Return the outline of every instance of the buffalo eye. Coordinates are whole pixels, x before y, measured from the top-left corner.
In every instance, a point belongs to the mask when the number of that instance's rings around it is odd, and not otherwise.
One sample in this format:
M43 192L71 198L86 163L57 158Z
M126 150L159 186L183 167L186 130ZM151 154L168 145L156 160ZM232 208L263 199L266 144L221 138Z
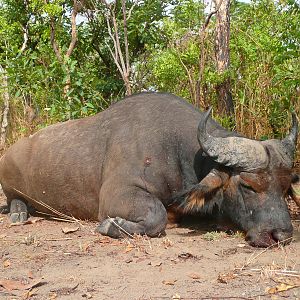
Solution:
M242 186L249 190L251 189L253 191L257 193L260 193L266 191L268 188L270 179L268 175L263 173L262 173L255 174L257 173L251 173L241 172L240 175L240 182Z
M248 183L242 180L241 179L240 184L244 191L246 191L248 193L257 193L257 191L252 187L254 186L252 186Z
M300 181L300 175L296 174L292 174L292 176L291 183L295 183L299 181Z

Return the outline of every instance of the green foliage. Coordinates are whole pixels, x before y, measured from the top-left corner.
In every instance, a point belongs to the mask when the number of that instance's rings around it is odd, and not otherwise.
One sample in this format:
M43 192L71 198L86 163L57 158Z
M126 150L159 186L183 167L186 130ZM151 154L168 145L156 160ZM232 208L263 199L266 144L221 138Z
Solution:
M233 89L237 108L243 111L243 118L250 120L250 135L258 137L265 135L280 137L283 129L288 129L287 114L293 109L299 110L299 104L297 92L300 82L299 69L295 63L299 63L300 46L300 35L296 24L300 23L300 7L293 1L282 1L278 3L268 0L256 1L249 5L240 6L238 2L232 9L239 11L234 16L232 23L231 54L232 69L237 76L233 81ZM265 120L265 127L270 130L266 132L254 124L256 119Z
M203 97L202 108L212 105L217 107L217 100L215 87L226 79L230 80L235 107L236 129L253 138L281 137L289 126L288 117L292 108L300 114L300 33L299 29L300 19L299 1L289 0L257 0L247 3L233 1L231 7L231 36L230 40L231 68L221 76L216 71L214 48L214 32L215 20L213 16L203 36L199 33L207 15L202 1L192 0L151 0L137 1L126 1L127 12L132 11L127 23L130 62L131 66L131 82L135 93L144 90L152 90L172 92L195 103L196 88L200 88ZM106 9L101 1L85 1L77 21L77 31L78 37L75 49L69 59L58 60L51 44L50 26L51 18L55 23L55 40L62 53L66 52L71 39L71 13L73 1L53 0L47 4L43 1L0 0L0 64L8 76L8 85L11 101L10 127L15 136L30 133L47 124L72 118L78 118L94 114L108 107L112 100L120 98L124 95L124 83L110 52L113 47L113 42L109 34L105 17ZM124 49L123 15L120 1L115 1L115 12L119 29L120 47ZM33 108L39 114L33 124L26 123L26 106ZM226 127L234 128L233 119L224 117L218 120ZM28 38L24 50L24 34L27 30ZM70 78L69 90L64 95L64 89ZM201 54L204 58L202 68L199 67Z
M214 19L212 19L206 31L206 37L204 42L205 62L202 78L200 84L206 91L206 104L216 106L215 86L220 83L226 78L230 79L233 98L235 102L236 118L236 129L251 137L259 138L266 137L281 137L287 130L290 123L286 121L291 110L300 111L299 94L300 78L299 69L300 33L298 25L300 21L300 8L296 1L287 1L257 0L248 4L235 1L231 7L231 37L230 41L231 61L231 66L229 70L221 75L217 73L214 59ZM149 77L149 86L153 86L157 89L175 93L193 101L190 82L192 81L195 87L199 74L199 53L201 48L198 32L204 21L204 13L198 1L181 1L181 5L174 8L174 16L164 21L163 26L168 39L166 48L152 49L148 66L151 70L152 77ZM234 127L232 120L224 118L219 120L224 126L230 128ZM193 22L196 13L198 17L198 23ZM191 22L186 21L189 14Z
M210 231L212 232L206 232L206 233L202 235L202 238L207 241L217 241L219 240L227 237L227 234L224 232Z

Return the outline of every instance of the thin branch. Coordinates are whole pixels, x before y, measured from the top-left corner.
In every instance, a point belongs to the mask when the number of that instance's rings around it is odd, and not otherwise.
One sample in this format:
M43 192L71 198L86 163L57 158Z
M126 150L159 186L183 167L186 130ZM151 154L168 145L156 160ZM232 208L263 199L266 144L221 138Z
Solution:
M111 48L108 44L107 42L106 45L108 48L111 54L118 69L121 74L123 79L124 79L123 76L123 71L119 63L117 58L113 52Z
M106 10L104 16L106 20L108 32L111 39L113 43L113 49L106 43L110 53L121 75L125 85L127 94L131 94L131 88L129 80L130 70L130 65L129 48L127 26L127 22L131 15L133 8L137 5L137 1L134 2L127 16L126 11L126 4L125 0L121 0L123 18L124 50L122 47L120 40L120 32L115 11L116 7L116 3L109 4L106 0L101 0L101 3L105 6ZM95 11L99 12L96 8L94 1L92 1Z
M73 3L73 8L71 18L71 41L68 49L66 53L66 57L69 58L71 55L75 47L77 40L76 20L76 18L78 11L78 5L76 0L74 0Z
M131 238L133 239L135 237L129 233L123 228L115 222L112 218L108 216L108 218L113 225L114 225L120 230Z
M72 29L71 30L71 40L67 51L65 55L68 59L70 57L76 45L77 39L76 21L76 17L78 13L78 5L76 0L74 0L73 3L73 8L71 18L71 25ZM50 19L50 39L52 47L59 62L62 63L63 61L61 50L56 41L55 36L55 31L56 33L55 26L55 20L53 16L51 16ZM44 0L45 3L48 4L48 0Z
M206 19L200 30L200 31L204 31L207 27L208 26L210 21L212 17L212 16L216 14L220 8L223 1L224 0L220 0L220 1L217 6L216 9L209 14Z
M126 4L125 0L122 0L122 5L123 17L124 31L124 35L125 53L126 68L126 72L128 75L130 70L129 60L129 56L128 41L127 24L126 8Z
M119 30L118 27L114 10L111 11L112 15L112 20L114 28L115 37L118 55L120 60L121 65L124 75L126 74L126 68L123 55L120 44L119 34Z
M138 3L138 1L135 1L132 6L129 10L127 17L127 21L130 19L132 12L134 8Z
M109 35L111 38L113 42L114 46L115 53L114 55L110 47L109 48L116 64L119 64L119 62L117 50L117 43L113 34L111 28L109 17L107 14L105 14L107 25ZM119 69L122 74L122 69L120 65L120 69Z
M25 27L23 25L22 27L23 31L23 35L24 39L22 46L19 52L19 55L23 53L27 46L28 41L29 37L28 24L28 22Z
M195 87L192 77L189 70L182 60L179 54L178 57L182 66L183 66L185 70L189 80L189 83L192 96L194 101L196 100L195 97L196 94Z
M198 69L199 67L199 73L197 85L197 89L195 93L197 99L195 99L196 105L197 103L199 107L201 102L205 103L205 99L201 101L201 84L203 76L205 64L205 50L204 43L206 36L206 29L208 26L213 15L215 15L219 10L223 1L224 0L220 0L220 1L214 11L211 12L206 18L203 24L199 30L200 45L199 58Z
M53 49L57 58L60 63L62 62L62 57L61 52L57 43L56 44L55 35L55 24L54 19L51 15L50 20L50 41Z
M27 46L28 41L29 37L29 19L28 19L25 26L22 26L23 34L23 38L24 40L18 55L19 56L23 53ZM28 1L26 0L24 0L24 4L26 9L26 13L28 10Z

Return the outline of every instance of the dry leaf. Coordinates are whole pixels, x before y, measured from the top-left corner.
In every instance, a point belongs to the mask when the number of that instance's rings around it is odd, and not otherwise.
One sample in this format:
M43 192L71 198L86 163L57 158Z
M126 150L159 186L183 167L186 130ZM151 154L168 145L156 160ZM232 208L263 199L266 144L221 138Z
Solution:
M0 280L0 286L2 286L5 290L9 291L16 290L25 290L24 288L24 284L19 281L13 280Z
M28 278L33 279L34 277L33 278L33 273L34 272L30 271L28 273Z
M155 262L150 262L150 265L157 267L161 266L162 264L162 262L160 261L153 261Z
M39 279L34 279L36 280L32 280L29 284L25 284L21 281L15 280L0 280L0 286L1 286L8 291L17 290L29 290L36 286L40 285L43 282Z
M287 277L289 276L284 277L280 277L276 278L275 282L276 281L278 283L283 283L287 285L298 286L300 287L300 277L298 277L296 273L295 275L297 276L295 276ZM290 275L294 275L292 272Z
M196 273L190 273L188 276L191 278L197 280L195 279L200 279L201 278L200 274Z
M87 292L81 296L84 298L91 299L93 297L92 294L91 294Z
M178 279L173 279L175 280L163 280L162 283L166 285L175 285L175 284L177 280Z
M3 267L6 268L10 266L11 264L9 260L5 260L3 263Z
M182 252L184 253L180 253L178 256L178 258L185 259L183 260L194 258L195 258L197 257L192 254L187 252Z
M112 243L113 239L107 236L103 238L95 241L94 243L107 244L108 244Z
M31 218L24 222L23 224L26 225L30 224L34 224L43 220L44 220L44 218L38 217L31 217Z
M135 246L131 244L128 244L125 250L126 253L129 252L135 248Z
M227 273L219 274L218 279L217 279L220 283L224 283L226 284L231 280L232 280L237 277L237 275L231 272Z
M25 221L26 222L20 222L12 223L8 226L11 227L25 225L35 224L36 223L40 221L44 220L44 218L37 217L35 218L31 218Z
M50 292L52 293L49 293L49 299L52 300L57 299L58 294L54 292Z
M168 249L169 247L173 246L173 242L168 238L164 238L163 241L163 245L165 249Z
M79 226L75 227L63 227L62 230L63 233L67 234L75 232L79 230Z
M297 287L293 285L284 284L286 283L282 283L278 285L275 287L265 289L267 290L265 291L269 294L274 294L280 292L286 291L290 289Z
M23 295L23 299L29 299L33 296L37 294L38 289L31 289L33 290L25 291L27 292Z

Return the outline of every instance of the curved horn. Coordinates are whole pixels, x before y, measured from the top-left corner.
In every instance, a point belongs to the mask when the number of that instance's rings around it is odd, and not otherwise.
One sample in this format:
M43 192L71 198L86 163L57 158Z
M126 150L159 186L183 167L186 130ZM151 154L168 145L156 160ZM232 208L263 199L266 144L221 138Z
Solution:
M282 140L282 144L283 144L287 152L287 153L291 160L293 160L294 153L296 148L298 132L298 121L295 112L292 112L292 126L289 134Z
M267 167L269 161L268 156L264 147L260 142L245 138L232 135L233 136L221 137L216 137L209 134L206 127L212 108L210 108L199 122L197 137L200 145L205 153L215 161L221 164L231 167L236 167L246 171L261 169Z

